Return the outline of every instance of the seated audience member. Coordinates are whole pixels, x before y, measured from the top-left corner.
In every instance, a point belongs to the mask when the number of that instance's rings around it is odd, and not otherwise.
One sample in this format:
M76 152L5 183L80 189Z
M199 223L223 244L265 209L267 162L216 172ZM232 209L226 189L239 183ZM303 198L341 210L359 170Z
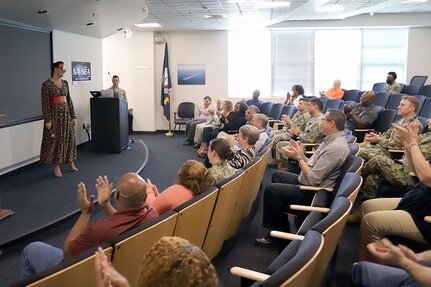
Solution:
M220 116L223 111L224 104L224 100L222 99L218 99L217 102L217 110L208 110L211 115L210 119L207 122L198 124L196 126L194 140L195 144L194 148L199 148L201 144L202 140L202 136L203 130L206 127L215 127L220 125Z
M260 113L260 109L256 106L254 105L249 105L245 113L245 117L247 121L246 124L251 124L251 121L254 115L258 113Z
M320 96L325 96L332 99L342 99L344 95L344 91L340 88L341 86L341 81L338 79L336 79L333 83L333 88L328 89L326 92L323 92L323 90L319 92Z
M233 175L237 170L230 165L227 161L233 157L233 153L230 146L228 141L222 138L218 138L211 140L208 150L207 155L208 159L212 166L209 169L211 175L214 179L216 183L221 181Z
M163 237L151 247L151 248L144 256L141 264L136 286L142 287L146 286L169 287L175 286L190 287L200 286L205 287L218 287L218 281L215 269L207 257L202 250L185 239L178 237ZM104 287L108 286L117 287L129 287L130 285L126 278L119 273L108 260L100 247L96 253L95 266L97 287Z
M363 146L360 150L358 154L360 156L367 162L372 158L378 155L384 155L390 157L388 149L396 149L398 150L403 149L403 145L395 139L395 134L392 128L380 135L380 134L371 133L365 136L365 141L372 143ZM419 102L417 98L413 96L403 96L399 106L398 107L398 115L402 116L402 118L396 122L397 125L402 126L413 124L416 126L418 132L422 131L423 127L416 115L416 112L419 106Z
M38 273L59 263L63 260L76 255L88 249L101 243L109 241L119 235L140 225L150 221L158 216L157 211L152 207L145 204L147 186L144 180L136 173L126 173L119 180L114 196L116 206L118 211L114 209L110 202L112 186L105 175L103 178L99 176L96 181L96 188L98 195L98 202L108 219L89 222L93 209L94 196L92 195L88 200L85 184L80 182L77 189L79 206L81 210L81 214L64 242L64 250L52 246L42 242L33 242L25 247L22 254L22 276L25 277Z
M402 245L395 246L386 238L367 245L367 249L379 264L365 261L353 264L352 279L354 286L362 287L371 286L407 286L412 287L429 286L431 281L431 250L425 251L420 253L416 253L407 247Z
M299 185L327 187L333 187L343 165L349 153L349 149L344 134L344 129L346 118L343 112L336 110L329 110L323 117L321 123L323 133L325 138L316 151L309 159L305 157L303 148L297 142L291 141L290 147L285 147L284 151L290 159L297 160L301 171L299 175L287 172L282 172L278 171L273 173L271 184L264 189L264 197L263 224L264 227L281 231L290 232L289 223L285 213L298 213L290 209L290 204L296 204L309 205L314 197L314 192L302 190L300 190ZM265 237L256 239L256 244L262 246L269 246L277 242L275 238L271 237L268 233ZM305 216L298 214L300 223Z
M353 131L356 129L366 129L371 127L373 123L377 120L378 113L374 104L375 100L375 93L372 91L366 91L361 95L360 102L352 105L344 105L344 111L347 117L346 128L352 131L356 137L358 134Z
M389 72L387 76L386 83L383 89L383 91L396 94L401 92L401 89L400 84L395 81L397 77L397 74L394 72Z
M242 126L246 123L245 113L247 109L247 105L241 102L237 102L233 111L227 115L227 114L223 113L221 119L222 126L215 129L205 128L203 132L203 138L201 146L197 153L199 155L206 154L209 141L214 138L221 132L225 132L230 134L236 132Z
M304 89L302 85L293 85L292 88L291 92L288 92L284 104L289 105L293 105L298 108L299 100L304 97Z
M193 144L193 141L195 133L196 125L207 121L211 119L211 115L210 111L216 111L216 107L215 105L211 103L211 97L207 96L205 97L204 98L204 104L203 108L202 108L198 106L199 116L197 119L194 119L187 122L186 125L185 136L186 138L182 145L189 145Z
M430 214L429 209L431 205L431 167L429 162L423 156L419 147L419 138L412 125L407 126L404 128L394 124L393 127L397 135L398 140L402 143L405 148L405 155L411 171L417 175L419 182L408 192L401 198L388 198L374 199L366 201L361 206L363 217L360 230L361 236L360 255L360 259L364 260L368 258L366 247L368 244L390 235L395 235L419 242L427 244L431 243L431 223L425 222L424 217Z
M258 107L262 105L263 102L260 99L259 101L260 92L259 90L255 90L254 92L253 90L252 99L248 101L247 101L249 106L252 105L258 106Z
M148 179L147 182L147 192L148 196L146 200L146 204L150 205L156 209L160 215L167 211L172 210L183 203L184 203L203 192L209 189L213 184L214 180L205 166L201 163L194 160L188 160L179 170L177 176L177 183L171 186L159 194L157 187Z
M308 110L311 116L311 117L306 124L304 130L300 130L299 127L291 126L290 132L292 135L292 139L296 139L302 143L317 143L321 142L323 138L321 120L322 122L322 115L323 103L321 99L317 98L311 98L309 101L309 106ZM287 170L288 162L288 158L282 150L285 147L290 145L290 141L281 141L275 146L276 154L276 162L279 169L283 170Z
M414 187L417 182L417 178L410 175L410 169L406 161L396 161L386 156L379 155L372 158L365 164L361 170L361 175L364 179L364 183L361 188L361 193L365 199L371 199L379 197L378 190L379 186L384 182L388 182L393 186L403 190L406 192ZM419 147L426 161L431 160L431 131L423 134L419 135ZM431 129L431 117L428 120L428 129Z
M309 102L307 98L302 98L299 102L297 111L291 120L289 115L282 115L282 121L284 125L283 129L273 131L274 135L273 139L274 141L273 146L271 150L273 159L267 166L273 167L279 165L280 161L276 159L276 148L279 143L285 141L289 141L294 137L293 131L298 131L296 130L304 131L307 124L311 117L309 110Z
M255 158L257 153L254 145L258 141L259 137L259 131L256 127L249 125L244 125L239 129L239 133L237 138L237 142L240 148L240 149L235 151L232 159L228 160L228 162L233 168L237 169L242 168L245 166Z
M254 145L257 153L258 152L259 152L264 145L269 136L271 132L270 130L268 134L267 128L268 126L268 118L266 115L262 114L254 114L250 122L251 125L256 127L259 131L259 138ZM238 147L237 135L229 135L223 132L220 132L217 137L219 138L223 138L227 140L234 151L240 149L239 145Z

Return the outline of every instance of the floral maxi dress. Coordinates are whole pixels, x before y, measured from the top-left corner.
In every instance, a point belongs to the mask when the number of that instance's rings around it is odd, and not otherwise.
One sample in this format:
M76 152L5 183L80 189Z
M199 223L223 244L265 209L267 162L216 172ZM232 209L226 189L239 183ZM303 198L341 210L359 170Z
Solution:
M40 160L42 163L53 164L58 164L70 162L76 160L77 151L74 125L72 124L72 120L76 118L73 106L69 92L68 82L64 80L61 80L61 89L51 80L47 80L42 85L41 93L42 109L42 114L44 119L44 123L51 122L52 126L51 129L47 129L44 124L40 156ZM64 97L68 101L64 102L56 101L55 97Z

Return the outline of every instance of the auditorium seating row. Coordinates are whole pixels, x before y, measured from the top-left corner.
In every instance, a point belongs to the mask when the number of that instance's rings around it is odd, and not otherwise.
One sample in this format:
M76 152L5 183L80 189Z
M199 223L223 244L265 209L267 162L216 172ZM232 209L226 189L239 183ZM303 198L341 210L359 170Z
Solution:
M410 95L423 95L429 97L431 97L431 85L419 86L421 85L413 84L410 85L400 84L401 88L400 93L402 93ZM383 83L375 83L373 86L372 91L376 92L382 92L383 88L386 83L381 82Z
M335 251L342 232L362 182L362 177L358 174L363 164L362 158L352 155L347 158L334 188L304 187L299 188L317 191L310 207L309 206L291 205L290 208L299 212L309 212L296 234L287 233L276 231L271 231L271 236L291 241L262 273L239 267L232 267L231 273L241 277L242 286L304 286L309 287L330 286L329 281L322 285L327 270Z
M178 236L186 239L202 249L211 260L220 252L224 241L235 235L243 219L248 216L258 193L268 160L273 140L268 140L266 144L259 152L254 160L230 178L218 183L207 191L195 197L191 200L166 213L149 223L127 232L102 245L106 254L117 270L127 278L132 286L136 286L136 282L142 257L162 236ZM68 259L56 266L17 283L12 286L95 286L94 255L95 248L72 258Z

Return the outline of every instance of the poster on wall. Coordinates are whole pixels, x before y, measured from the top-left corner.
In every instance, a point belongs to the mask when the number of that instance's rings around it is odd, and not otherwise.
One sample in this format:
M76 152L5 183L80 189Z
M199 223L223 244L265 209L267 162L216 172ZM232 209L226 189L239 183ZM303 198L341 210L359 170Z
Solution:
M76 62L72 61L72 84L85 84L90 83L91 79L91 63L89 62Z
M205 85L205 64L178 64L178 85Z

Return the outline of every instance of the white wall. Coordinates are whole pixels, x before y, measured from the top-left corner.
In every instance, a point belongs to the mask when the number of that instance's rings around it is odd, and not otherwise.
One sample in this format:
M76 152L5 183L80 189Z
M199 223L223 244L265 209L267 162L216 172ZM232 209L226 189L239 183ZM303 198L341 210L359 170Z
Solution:
M68 70L64 77L69 83L70 91L77 117L76 135L78 144L87 141L87 137L82 128L82 123L90 123L89 102L90 95L88 90L99 89L102 85L102 40L59 31L53 31L53 61L61 60L65 62L65 66ZM21 125L0 129L0 140L1 144L0 153L0 175L20 167L26 165L39 159L40 146L42 135L43 121L38 121ZM72 85L71 78L71 61L86 61L91 62L92 68L92 83L84 85Z
M167 36L168 42L169 60L172 83L171 100L171 112L177 111L179 103L186 101L193 102L202 106L204 96L210 96L214 101L218 98L227 98L228 92L228 76L227 31L195 31L193 32L173 32L161 35ZM206 76L206 85L178 85L177 74L178 64L205 64ZM156 95L157 101L156 106L160 107L160 101L162 73L164 52L164 45L157 45L155 58L156 66ZM156 107L156 125L157 129L167 129L166 121L163 120L163 114L162 109ZM172 128L174 127L172 119Z
M103 39L103 57L104 61L103 82L105 88L111 87L111 76L118 75L120 78L120 87L126 90L129 109L132 108L134 117L133 128L136 131L155 131L155 107L154 87L155 83L154 78L154 41L152 32L138 32L134 33L132 38L125 38L123 32L119 32L109 37Z
M406 74L406 82L410 82L411 78L416 75L427 75L428 77L426 84L431 84L431 55L430 51L431 43L431 27L423 28L410 28L408 35L408 47L407 62L408 64Z

